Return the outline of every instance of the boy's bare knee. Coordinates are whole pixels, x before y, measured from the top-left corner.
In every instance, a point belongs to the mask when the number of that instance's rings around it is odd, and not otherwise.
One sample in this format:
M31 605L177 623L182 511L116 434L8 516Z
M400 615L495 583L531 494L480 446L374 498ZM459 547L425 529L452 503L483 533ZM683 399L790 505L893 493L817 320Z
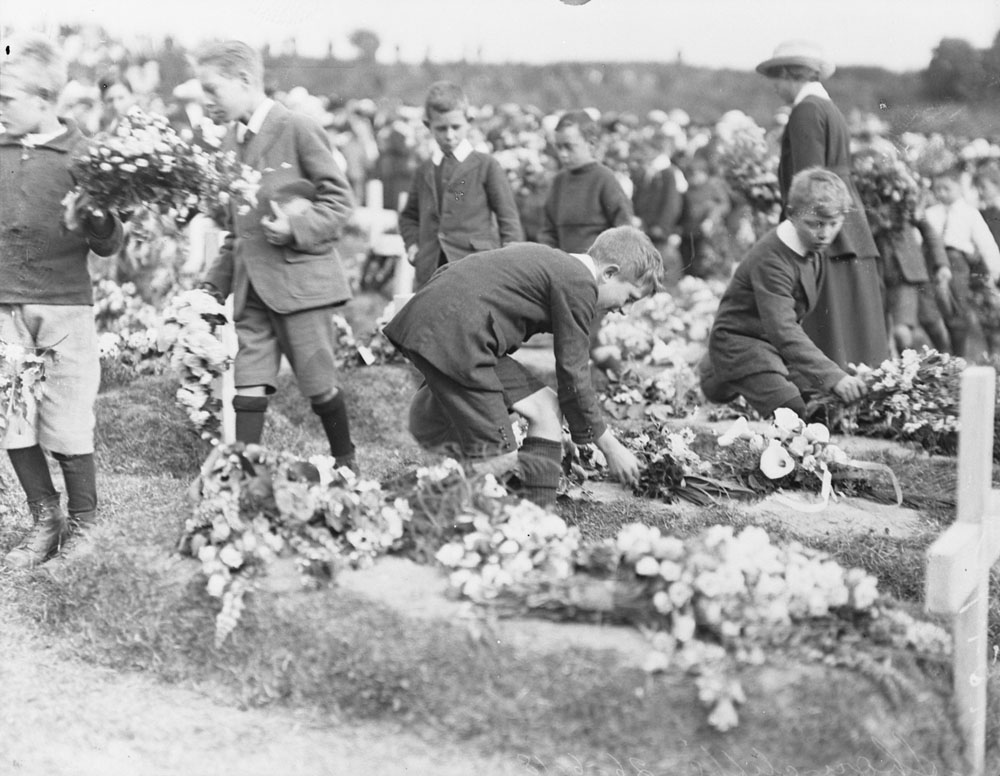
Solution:
M513 404L512 409L527 420L531 433L553 439L560 439L562 430L562 418L556 391L546 387Z

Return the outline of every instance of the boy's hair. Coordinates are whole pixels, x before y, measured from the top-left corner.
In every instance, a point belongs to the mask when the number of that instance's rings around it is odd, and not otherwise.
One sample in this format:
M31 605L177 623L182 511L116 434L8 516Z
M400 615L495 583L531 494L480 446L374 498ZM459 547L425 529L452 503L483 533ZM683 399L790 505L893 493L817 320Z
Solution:
M809 213L824 217L844 216L853 209L854 204L846 184L835 172L819 167L811 167L797 173L792 180L788 196L788 212L796 215Z
M584 139L588 142L592 144L596 143L600 138L600 129L597 123L586 111L580 110L569 111L562 115L555 126L555 131L558 132L575 125Z
M462 111L467 116L469 112L469 102L462 88L452 82L446 81L438 81L431 85L426 96L424 105L425 113L425 119L429 121L432 113L446 113L457 110Z
M3 64L2 72L9 73L16 71L17 77L29 91L54 104L58 99L68 80L68 66L56 42L49 38L41 35L27 35L11 42L9 46L10 55Z
M262 57L258 51L244 42L237 40L211 42L206 44L196 52L194 59L196 66L208 65L217 67L226 76L230 78L238 77L241 72L248 72L254 80L254 83L263 87L264 79L264 70Z
M599 268L612 264L618 264L622 277L645 287L647 295L662 289L663 269L662 256L645 233L633 226L621 226L608 229L599 234L588 253Z

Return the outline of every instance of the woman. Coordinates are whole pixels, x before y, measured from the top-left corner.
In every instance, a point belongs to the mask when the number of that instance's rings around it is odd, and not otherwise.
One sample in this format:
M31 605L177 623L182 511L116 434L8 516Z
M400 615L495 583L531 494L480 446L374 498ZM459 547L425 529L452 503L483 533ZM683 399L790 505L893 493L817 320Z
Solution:
M816 307L803 321L803 328L822 351L842 368L852 363L880 364L889 354L877 249L859 196L850 178L850 137L846 121L819 81L832 75L835 69L815 44L803 41L789 41L779 45L771 58L757 66L757 71L772 80L777 94L792 107L782 138L778 176L784 212L792 178L799 171L814 166L821 166L834 172L845 181L855 204L837 238L828 250L830 261Z

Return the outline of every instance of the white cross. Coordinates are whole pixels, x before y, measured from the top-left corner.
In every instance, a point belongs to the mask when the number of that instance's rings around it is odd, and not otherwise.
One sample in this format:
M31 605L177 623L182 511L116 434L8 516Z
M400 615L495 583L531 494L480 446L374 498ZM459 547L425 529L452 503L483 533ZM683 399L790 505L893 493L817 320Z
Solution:
M994 369L987 367L971 367L964 370L961 386L957 508L956 522L941 535L928 550L925 601L929 612L952 615L954 700L971 776L983 776L985 764L985 744L987 665L987 623L990 568L1000 556L1000 492L992 488L993 433L996 380Z

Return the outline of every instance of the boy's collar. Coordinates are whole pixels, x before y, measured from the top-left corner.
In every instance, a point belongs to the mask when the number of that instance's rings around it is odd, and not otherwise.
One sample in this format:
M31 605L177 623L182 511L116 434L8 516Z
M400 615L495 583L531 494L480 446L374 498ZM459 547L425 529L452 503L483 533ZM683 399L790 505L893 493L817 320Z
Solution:
M777 236L782 243L802 257L805 257L810 253L802 241L797 231L791 221L786 219L779 224L776 230Z
M261 102L251 114L248 120L244 123L240 121L238 124L243 124L247 128L242 132L251 131L258 135L262 125L275 101L270 98L266 98Z
M75 122L71 118L60 117L61 129L55 133L35 133L22 136L13 136L9 133L0 133L0 145L8 146L13 145L20 146L29 145L33 147L43 147L60 151L69 151L78 141L80 132Z
M463 139L452 153L452 154L458 162L462 162L475 150L468 139ZM439 146L435 143L431 155L432 162L435 166L440 164L444 157L444 153Z
M570 255L577 259L587 267L595 279L597 281L599 274L595 261L588 254L580 253L570 253Z

